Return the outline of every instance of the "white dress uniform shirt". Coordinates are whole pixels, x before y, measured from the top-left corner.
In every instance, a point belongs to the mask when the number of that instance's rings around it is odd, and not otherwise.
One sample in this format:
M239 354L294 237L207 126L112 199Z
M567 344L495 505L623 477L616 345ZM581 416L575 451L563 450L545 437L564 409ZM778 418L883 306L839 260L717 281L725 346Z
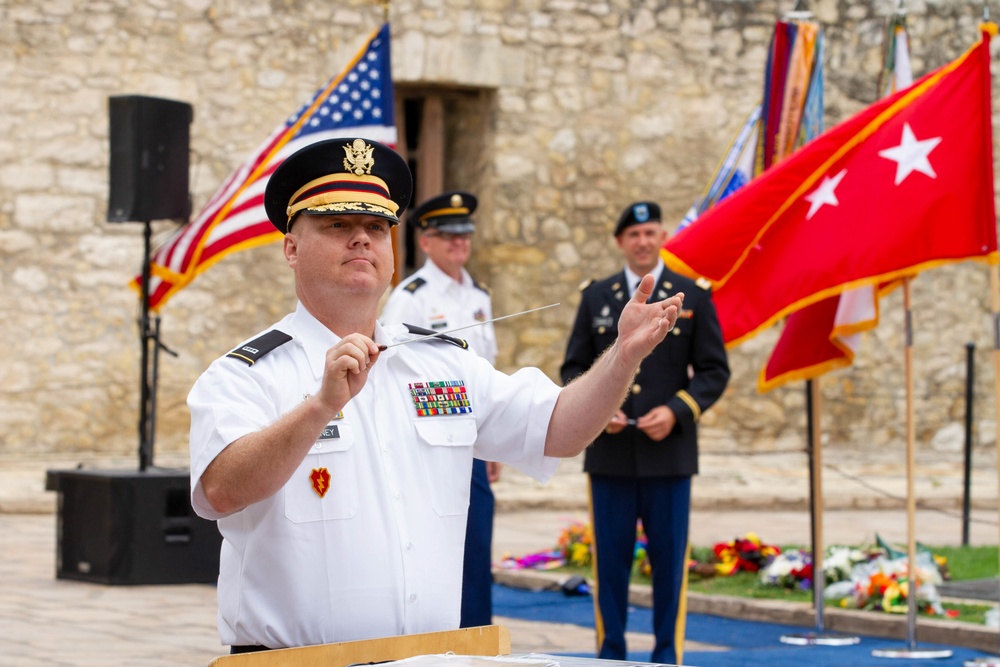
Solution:
M463 267L461 284L456 281L437 266L431 259L427 259L422 268L395 287L384 307L379 320L383 325L405 323L437 331L443 331L493 319L491 300L487 291L476 286L470 274ZM456 332L455 336L466 340L474 352L494 365L497 353L497 344L493 323ZM425 282L414 288L409 286L419 278Z
M217 520L223 540L218 587L220 639L224 645L260 644L275 648L453 629L459 626L463 550L473 454L511 465L544 482L554 473L558 460L543 456L545 436L559 388L537 369L524 369L508 377L469 351L441 341L424 341L384 350L360 392L329 425L324 439L319 439L283 488L275 495L229 515L220 515L208 504L200 480L207 466L230 442L269 425L320 388L326 351L339 340L301 305L274 327L293 337L252 364L223 356L210 366L190 391L192 503L199 516ZM472 413L420 417L408 385L417 383L464 380ZM376 328L375 341L383 345L413 337L400 327ZM322 498L311 481L315 471L325 469L331 477Z

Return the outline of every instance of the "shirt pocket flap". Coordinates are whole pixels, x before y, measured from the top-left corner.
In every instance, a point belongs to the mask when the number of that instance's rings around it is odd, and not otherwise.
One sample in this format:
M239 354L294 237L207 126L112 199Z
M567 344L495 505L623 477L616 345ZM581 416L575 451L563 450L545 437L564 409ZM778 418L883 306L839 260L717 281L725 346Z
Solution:
M432 446L473 446L477 438L477 427L474 419L458 419L445 417L443 418L419 418L414 422L416 430L421 440Z

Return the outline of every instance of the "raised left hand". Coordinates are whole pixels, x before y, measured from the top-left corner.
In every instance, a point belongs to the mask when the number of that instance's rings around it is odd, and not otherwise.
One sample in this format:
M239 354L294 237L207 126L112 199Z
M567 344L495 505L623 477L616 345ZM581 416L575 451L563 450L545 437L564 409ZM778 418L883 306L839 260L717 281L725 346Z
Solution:
M665 300L652 303L646 303L654 288L655 280L651 274L647 274L640 282L633 296L626 305L618 322L618 337L616 342L621 359L627 363L638 365L665 337L675 324L682 306L684 297L683 293L678 293Z

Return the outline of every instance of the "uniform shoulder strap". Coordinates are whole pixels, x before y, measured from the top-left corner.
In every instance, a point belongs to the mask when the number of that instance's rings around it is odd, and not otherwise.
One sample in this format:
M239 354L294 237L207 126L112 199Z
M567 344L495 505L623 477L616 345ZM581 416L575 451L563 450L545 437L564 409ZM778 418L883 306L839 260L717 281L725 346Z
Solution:
M264 356L292 339L290 335L277 329L273 329L231 351L226 357L240 360L251 366Z
M428 282L424 279L419 277L413 280L406 285L403 289L409 292L414 293L424 285Z

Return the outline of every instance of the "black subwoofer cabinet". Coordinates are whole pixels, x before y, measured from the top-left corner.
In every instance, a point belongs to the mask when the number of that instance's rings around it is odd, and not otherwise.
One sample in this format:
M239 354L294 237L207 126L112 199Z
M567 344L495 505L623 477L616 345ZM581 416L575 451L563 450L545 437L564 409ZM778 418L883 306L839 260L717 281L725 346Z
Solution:
M217 583L221 537L214 521L208 521L196 515L190 506L190 479L187 471L146 470L78 470L47 470L45 489L58 492L57 520L56 577L108 584L150 584Z

